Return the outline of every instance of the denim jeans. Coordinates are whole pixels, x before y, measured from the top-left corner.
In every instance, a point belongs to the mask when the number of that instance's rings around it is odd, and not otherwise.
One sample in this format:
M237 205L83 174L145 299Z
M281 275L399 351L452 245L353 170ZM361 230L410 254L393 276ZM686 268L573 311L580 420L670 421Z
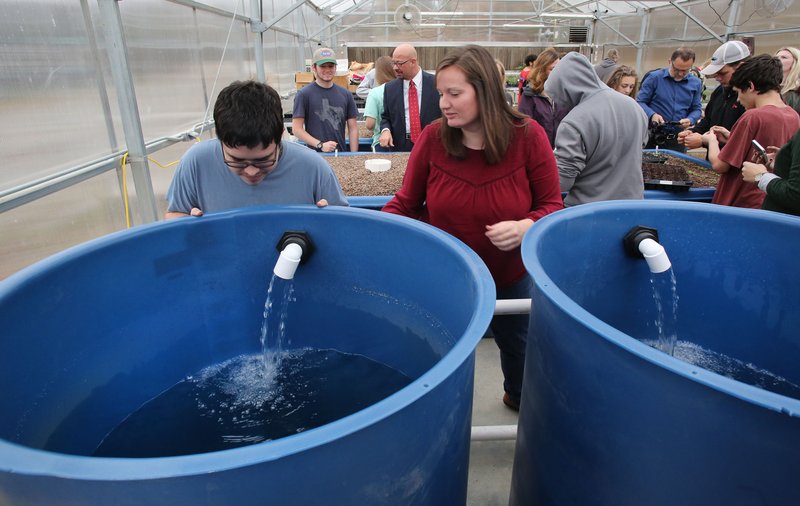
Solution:
M530 314L525 314L495 316L490 323L490 328L495 337L495 341L500 351L501 367L504 377L504 390L514 402L519 403L521 395L525 358L525 354ZM512 286L497 290L497 299L526 299L531 298L532 286L532 279L527 275Z

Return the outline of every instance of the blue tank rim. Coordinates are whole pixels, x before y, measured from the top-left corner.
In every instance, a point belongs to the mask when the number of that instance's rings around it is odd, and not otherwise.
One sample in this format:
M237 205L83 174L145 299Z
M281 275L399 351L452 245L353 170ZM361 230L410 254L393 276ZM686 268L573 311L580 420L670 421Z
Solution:
M486 266L477 254L454 236L422 222L393 214L349 207L333 206L321 208L311 205L292 205L288 206L261 206L207 214L203 217L161 221L116 232L72 247L35 263L0 281L0 302L19 285L90 252L134 235L152 233L173 227L191 226L187 220L229 220L239 216L279 211L288 213L321 212L344 218L361 214L370 219L430 236L434 240L451 248L472 274L478 296L475 310L462 336L458 338L452 348L429 370L398 392L356 413L317 428L283 438L234 449L184 456L149 458L110 458L69 455L35 449L0 439L0 453L3 457L0 474L4 473L96 481L128 481L175 478L222 472L273 461L334 442L378 423L405 408L435 389L472 356L493 315L496 300L494 282Z
M646 344L600 320L566 295L549 276L535 254L523 254L523 261L534 282L543 295L579 324L591 330L602 338L637 357L685 378L749 403L794 417L800 417L800 400L765 390L718 374L668 355ZM550 228L559 226L563 222L601 213L623 210L633 217L637 208L669 211L694 209L705 212L731 214L748 219L757 219L789 224L796 227L800 224L800 218L769 211L728 207L695 202L621 200L590 203L566 208L546 216L537 222L524 237L522 244L523 252L527 250L535 251L538 243Z

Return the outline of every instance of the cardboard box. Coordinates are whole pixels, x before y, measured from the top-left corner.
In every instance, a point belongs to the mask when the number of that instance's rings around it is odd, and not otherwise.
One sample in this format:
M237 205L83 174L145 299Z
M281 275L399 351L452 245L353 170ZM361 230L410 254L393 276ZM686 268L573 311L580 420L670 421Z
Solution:
M346 89L348 89L349 84L350 80L349 74L345 75L340 75L334 76L334 84L338 85Z
M295 72L295 79L296 89L300 89L314 80L313 72Z

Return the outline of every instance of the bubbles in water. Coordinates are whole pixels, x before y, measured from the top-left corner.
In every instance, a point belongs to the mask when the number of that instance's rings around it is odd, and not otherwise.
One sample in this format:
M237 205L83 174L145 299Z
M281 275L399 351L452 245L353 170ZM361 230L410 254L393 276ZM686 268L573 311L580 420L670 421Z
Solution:
M683 361L707 370L750 385L779 394L800 399L800 387L785 378L775 374L752 363L748 363L702 347L696 343L680 340L674 348L674 357ZM652 340L643 340L644 343L654 347L656 343Z
M229 449L296 434L333 421L358 411L384 398L410 383L410 378L395 370L361 356L326 350L303 349L292 352L283 352L278 370L270 386L266 381L261 354L242 356L209 367L182 381L147 403L130 415L103 439L93 456L146 457L183 455Z

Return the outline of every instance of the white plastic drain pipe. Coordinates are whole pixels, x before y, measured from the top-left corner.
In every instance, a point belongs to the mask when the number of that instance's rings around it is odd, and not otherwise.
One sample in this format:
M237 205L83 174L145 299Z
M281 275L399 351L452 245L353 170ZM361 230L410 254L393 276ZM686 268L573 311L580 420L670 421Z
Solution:
M288 280L293 278L302 257L303 253L302 247L296 243L289 243L281 252L273 270L274 274L280 278Z
M531 299L501 299L496 301L496 305L494 313L496 315L523 314L530 313L531 307Z
M517 433L517 425L499 425L495 426L473 426L471 430L471 441L492 441L515 440Z
M663 246L651 238L645 238L639 243L638 248L644 257L651 272L657 274L666 271L671 267L671 263Z
M498 441L515 440L517 433L517 425L497 425L495 426L472 426L471 431L471 441ZM531 299L502 299L496 301L496 305L494 315L524 314L531 313Z

